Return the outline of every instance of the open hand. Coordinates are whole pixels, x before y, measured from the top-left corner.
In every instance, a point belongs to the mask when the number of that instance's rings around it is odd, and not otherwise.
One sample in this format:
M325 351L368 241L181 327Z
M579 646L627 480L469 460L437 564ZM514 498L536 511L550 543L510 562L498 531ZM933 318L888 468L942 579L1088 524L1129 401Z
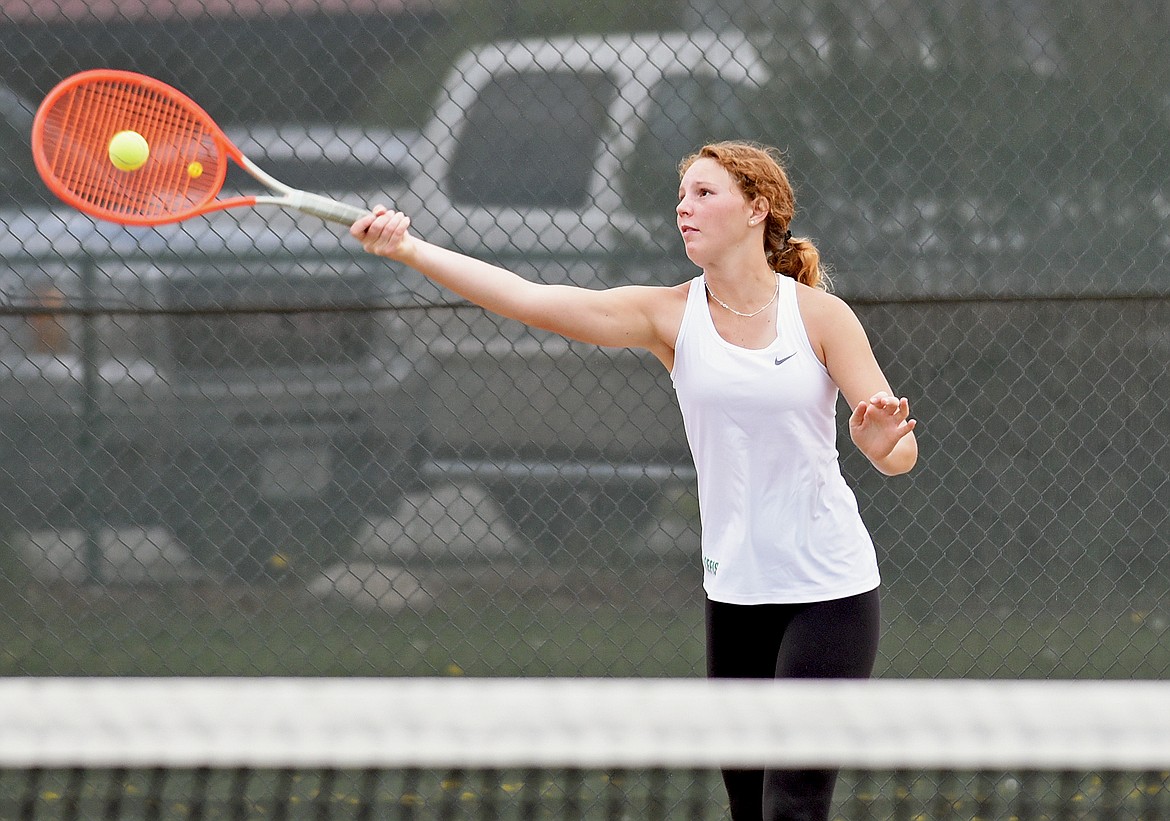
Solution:
M917 421L909 417L908 399L891 396L883 391L858 403L849 420L850 435L857 447L877 466L891 454L899 442L914 430Z

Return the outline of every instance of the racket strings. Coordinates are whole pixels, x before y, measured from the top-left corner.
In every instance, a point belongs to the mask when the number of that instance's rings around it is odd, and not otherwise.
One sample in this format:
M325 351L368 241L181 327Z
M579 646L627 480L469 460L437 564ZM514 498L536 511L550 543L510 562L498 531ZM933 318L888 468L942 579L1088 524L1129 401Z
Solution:
M217 128L199 111L183 106L182 101L144 85L117 80L98 80L78 85L64 93L47 114L44 134L46 159L58 184L90 207L121 217L159 218L183 213L211 201L217 194L226 170L224 153L216 137ZM109 143L115 132L132 129L142 135L150 147L150 157L142 168L128 172L117 169L108 158Z

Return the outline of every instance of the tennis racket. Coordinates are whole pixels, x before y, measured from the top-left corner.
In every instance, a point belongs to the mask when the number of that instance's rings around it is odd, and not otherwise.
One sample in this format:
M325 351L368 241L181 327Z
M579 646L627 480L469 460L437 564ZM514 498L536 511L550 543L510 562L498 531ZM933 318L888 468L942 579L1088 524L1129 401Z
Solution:
M263 171L240 152L206 111L180 91L156 79L128 71L98 69L78 73L63 80L46 97L36 112L31 136L32 152L37 169L49 189L66 203L97 218L128 225L160 225L234 207L268 205L294 209L335 223L350 224L369 211L287 186ZM274 194L219 198L229 162L235 162ZM114 154L127 132L132 136L129 161Z

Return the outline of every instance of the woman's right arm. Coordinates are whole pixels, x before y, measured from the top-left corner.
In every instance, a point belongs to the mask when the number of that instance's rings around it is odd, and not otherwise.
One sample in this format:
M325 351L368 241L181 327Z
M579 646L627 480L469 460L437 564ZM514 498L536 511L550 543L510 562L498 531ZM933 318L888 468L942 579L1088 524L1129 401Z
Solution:
M665 362L673 357L673 343L681 316L681 306L671 328L678 296L674 288L628 286L602 290L531 282L507 270L451 250L422 241L409 232L410 220L404 215L379 206L353 224L351 234L360 241L366 251L406 264L452 292L494 313L583 342L610 347L634 347L649 350Z

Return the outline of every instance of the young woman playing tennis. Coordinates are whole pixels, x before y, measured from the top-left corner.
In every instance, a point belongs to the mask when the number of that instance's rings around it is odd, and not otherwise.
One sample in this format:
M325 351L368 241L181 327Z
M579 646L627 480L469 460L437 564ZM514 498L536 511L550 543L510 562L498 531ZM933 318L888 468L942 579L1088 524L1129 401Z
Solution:
M824 291L817 248L788 231L796 203L787 176L773 150L745 143L711 144L683 161L676 220L688 256L702 274L675 287L630 286L601 290L534 283L499 268L425 242L409 233L410 218L379 206L350 229L366 250L406 264L486 310L590 344L648 349L672 375L698 476L707 618L707 675L732 678L869 677L876 658L879 629L878 571L874 547L837 464L835 410L839 393L852 407L848 428L853 442L878 470L890 476L910 471L918 456L907 399L894 396L856 316L844 302ZM827 819L836 775L834 771L725 771L724 777L735 821Z

